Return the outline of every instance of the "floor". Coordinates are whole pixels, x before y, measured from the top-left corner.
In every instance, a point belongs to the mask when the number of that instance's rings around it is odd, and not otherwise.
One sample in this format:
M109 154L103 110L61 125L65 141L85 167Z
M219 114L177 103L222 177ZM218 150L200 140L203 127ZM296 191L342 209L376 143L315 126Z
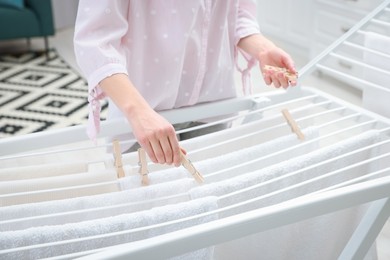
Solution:
M307 86L312 86L339 98L361 107L361 92L340 82L318 75L314 74L306 77L301 82L302 85ZM50 46L55 48L68 63L72 67L77 71L79 71L73 52L73 28L68 28L57 32L55 37L50 38ZM387 221L387 223L380 234L377 240L378 258L380 260L390 260L390 221ZM266 86L258 69L254 69L252 73L253 84L255 93L259 93L263 92L272 91L273 87ZM0 51L2 52L24 50L26 46L24 41L17 41L11 42L0 43ZM308 62L305 58L297 57L292 53L290 53L294 58L297 68L300 68ZM42 40L38 39L32 41L32 48L42 48L43 44ZM238 73L236 79L238 85L242 83Z

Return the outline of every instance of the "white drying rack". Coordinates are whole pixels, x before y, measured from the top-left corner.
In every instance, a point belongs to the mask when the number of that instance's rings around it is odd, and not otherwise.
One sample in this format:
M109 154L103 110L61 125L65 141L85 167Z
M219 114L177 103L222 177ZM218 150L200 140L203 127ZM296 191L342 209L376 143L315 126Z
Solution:
M361 181L349 185L294 199L268 207L250 211L215 221L144 240L96 250L76 253L56 258L63 259L81 257L87 259L159 259L173 256L236 239L267 230L369 202L373 202L342 253L339 259L362 259L373 243L390 214L390 170L388 166L376 171L386 175L377 179ZM312 123L316 123L316 119L328 113L338 115L333 121L321 122L321 127L337 126L337 131L331 132L326 132L328 137L352 135L372 129L377 129L385 135L390 137L390 120L386 118L356 106L351 105L335 97L307 87L300 87L284 92L276 92L265 95L269 100L265 102L264 96L255 96L223 101L170 111L161 113L173 123L188 121L214 116L257 110L261 115L259 120L272 118L276 114L275 110L285 107L299 114L299 107L303 106L310 115L296 117L298 123L304 125L307 118ZM0 161L10 161L36 154L35 150L49 149L50 154L52 147L60 146L80 142L85 142L86 138L84 126L76 126L60 130L56 130L5 139L0 140ZM319 69L330 71L342 77L352 77L324 66L321 64L328 56L332 56L342 44L350 44L347 40L369 23L376 23L376 18L385 12L389 12L390 1L384 1L382 5L377 8L347 33L300 71L301 79L314 70ZM129 127L125 121L103 122L100 137L105 137L130 132ZM382 88L353 76L352 81L377 88ZM375 159L387 158L390 151L387 146ZM76 146L59 152L70 152L74 149L91 149L91 144L80 148ZM317 106L323 108L322 113L315 110Z
M390 87L385 87L366 80L364 71L372 71L381 73L390 77L390 72L380 67L367 64L364 60L364 55L368 53L375 55L379 58L390 59L390 53L369 48L365 45L365 38L368 33L376 33L376 34L390 37L390 1L386 0L366 16L339 38L329 46L321 53L300 70L300 76L303 77L315 71L329 75L349 84L350 86L355 87L361 90L368 89L378 89L386 93L390 93Z
M167 257L181 254L193 250L225 242L291 223L372 201L376 201L372 205L342 253L338 259L363 259L365 255L390 215L390 176L388 171L388 176L371 182L366 182L339 189L329 191L309 197L300 198L267 208L241 214L218 221L209 223L146 240L119 246L84 258L86 259L105 258L124 259L128 258L141 259L151 259L159 257ZM386 58L390 58L388 54L382 53L368 49L363 44L362 36L369 31L390 35L390 1L385 1L304 67L299 73L301 79L316 70L329 74L361 89L374 88L390 94L390 88L386 88L368 81L362 77L361 68L370 69L390 75L390 71L383 71L383 69L365 64L362 60L362 52L369 51ZM347 71L342 71L332 68L332 59L337 59L351 63L360 68L354 75ZM346 55L342 48L349 48L353 50ZM381 117L381 121L389 123L389 120ZM363 114L368 112L354 107ZM370 114L374 118L378 118L378 114ZM329 100L334 100L333 96L328 96Z
M343 252L339 259L359 259L363 257L371 246L390 214L390 166L369 174L383 173L385 177L367 181L358 182L348 186L302 197L264 208L247 212L156 237L144 240L92 251L88 251L57 257L55 259L72 259L78 257L84 257L88 259L159 259L173 256L198 249L236 239L270 229L329 213L374 201ZM339 139L372 129L376 129L390 137L390 120L373 113L347 103L334 97L310 88L301 87L282 93L276 92L265 95L270 100L265 107L258 109L264 119L272 118L283 107L288 108L292 113L300 125L307 126L321 122L318 127L323 129L347 122L347 125L340 126L338 130L324 135L331 138L335 136ZM196 116L209 115L209 110L216 111L237 106L246 110L260 103L255 100L264 100L264 98L248 97L231 102L227 101L202 105L199 110L193 107ZM83 139L84 132L77 127L73 127L61 131L54 131L47 135L54 139L57 146L69 142L63 138L73 131L80 132L79 136L72 136L74 140ZM0 147L8 147L15 145L25 144L27 136L22 138L12 138L12 142L8 140L1 140ZM390 153L390 148L383 150L374 160L386 160ZM185 115L187 111L169 111L170 115L180 118ZM339 115L336 119L332 118L325 122L320 117L329 117L329 113ZM8 161L20 155L10 155L0 158ZM298 115L304 111L310 115ZM40 138L45 138L45 134L38 134ZM316 111L316 107L321 108L321 112ZM269 127L271 131L276 127ZM288 128L285 123L283 127ZM323 132L328 133L328 129ZM45 142L46 146L51 147Z

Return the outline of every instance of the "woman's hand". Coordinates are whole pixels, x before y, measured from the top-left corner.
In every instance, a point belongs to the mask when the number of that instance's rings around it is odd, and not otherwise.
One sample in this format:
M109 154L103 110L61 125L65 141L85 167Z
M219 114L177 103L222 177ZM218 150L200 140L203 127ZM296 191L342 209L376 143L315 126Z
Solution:
M151 160L155 163L180 165L181 159L180 150L182 150L185 155L186 152L179 145L174 128L168 121L152 109L131 82L125 74L115 74L102 80L99 85L106 95L110 97L121 110L123 112L131 126L136 139L145 150Z
M175 166L179 166L181 162L180 151L180 147L176 135L175 130L171 124L164 118L150 108L145 108L139 110L135 109L128 114L127 117L132 127L134 135L140 144L145 150L150 158L154 163L169 164L174 164Z
M286 88L291 85L291 86L295 86L297 82L293 81L289 82L288 78L281 72L275 72L271 70L266 70L264 66L274 66L286 69L289 73L293 74L297 74L292 58L284 51L278 47L271 41L262 35L260 34L253 34L241 39L238 44L239 47L246 52L259 61L259 65L266 84L269 85L273 84L276 88L282 87Z
M287 69L288 72L292 74L297 74L295 67L291 58L286 52L279 48L275 46L271 46L271 47L265 50L260 52L257 57L258 57L260 69L264 78L265 83L269 85L273 84L277 88L281 87L286 88L289 86L295 86L297 82L295 81L290 81L285 75L282 71L277 72L270 70L265 69L266 65L274 66Z

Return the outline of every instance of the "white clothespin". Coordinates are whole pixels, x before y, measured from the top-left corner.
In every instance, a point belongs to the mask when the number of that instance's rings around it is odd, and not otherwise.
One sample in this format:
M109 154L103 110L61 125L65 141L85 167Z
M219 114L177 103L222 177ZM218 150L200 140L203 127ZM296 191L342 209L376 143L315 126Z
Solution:
M139 148L138 151L139 161L138 163L140 167L139 170L139 174L140 174L142 179L141 182L143 186L149 185L148 171L146 158L146 154L144 150L145 149Z
M113 142L114 160L114 165L116 169L118 178L122 178L125 177L125 174L123 169L122 156L119 142L116 138Z
M296 122L292 117L288 110L286 109L282 109L282 113L285 118L290 126L292 131L297 135L300 140L304 140L305 139L304 135L300 129Z

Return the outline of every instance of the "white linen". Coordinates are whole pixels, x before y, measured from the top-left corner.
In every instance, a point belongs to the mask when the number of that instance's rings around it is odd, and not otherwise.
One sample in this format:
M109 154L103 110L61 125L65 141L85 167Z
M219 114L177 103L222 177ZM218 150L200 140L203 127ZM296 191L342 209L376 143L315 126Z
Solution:
M17 205L0 208L0 214L4 217L0 224L0 230L9 230L27 228L35 225L56 224L79 221L102 217L111 216L118 213L133 212L139 209L147 209L153 206L161 206L170 203L176 203L189 199L187 191L198 185L183 167L149 173L150 186L140 188L140 176L135 176L123 178L118 181L122 191L118 192L62 200L58 203L54 201ZM293 133L273 140L227 154L194 163L195 167L204 175L206 182L202 185L206 185L248 172L253 168L252 160L263 167L286 160L291 157L311 152L318 147L318 141L310 142L318 136L318 129L313 127L304 130L307 145L295 150L293 155L289 152L258 162L259 158L266 157L281 150L294 147L302 143ZM120 208L111 208L120 204L129 204ZM184 196L169 197L180 193ZM58 213L69 212L65 216ZM90 211L77 212L77 211L91 209ZM104 207L111 207L107 211ZM47 215L55 214L51 217ZM214 174L211 178L207 177Z
M45 243L83 238L128 230L155 225L160 223L196 215L212 211L217 209L217 197L208 197L177 204L154 208L150 210L129 214L124 214L111 217L88 221L55 226L46 226L33 228L17 231L1 232L0 235L0 258L9 259L34 259L72 253L82 251L115 245L147 238L174 231L194 225L208 222L216 219L218 215L214 214L199 218L195 221L191 222L184 222L183 225L172 225L164 228L147 230L136 234L124 235L118 234L118 235L96 239L79 240L73 243L61 245L49 245L48 247L36 248L32 247L25 250L20 250L16 252L8 253L1 251L1 250L20 247L25 247ZM213 247L211 247L186 254L185 258L205 257L201 259L211 259L213 252Z
M198 198L204 196L219 196L218 204L220 208L228 207L237 203L257 199L253 202L236 208L220 212L220 217L224 217L277 203L318 190L351 178L357 177L369 171L370 164L358 168L353 171L347 171L313 183L269 196L273 192L299 184L307 180L367 159L372 156L370 148L364 152L302 172L294 177L282 178L278 181L268 183L255 189L239 193L244 189L293 172L344 154L369 145L381 139L378 131L370 131L356 137L302 156L297 157L261 170L224 181L192 189L190 193L192 198ZM336 259L361 217L364 207L351 209L322 216L298 223L264 232L216 246L215 251L215 259L256 259L260 257L266 259ZM233 196L222 199L220 197L234 192L238 192Z

